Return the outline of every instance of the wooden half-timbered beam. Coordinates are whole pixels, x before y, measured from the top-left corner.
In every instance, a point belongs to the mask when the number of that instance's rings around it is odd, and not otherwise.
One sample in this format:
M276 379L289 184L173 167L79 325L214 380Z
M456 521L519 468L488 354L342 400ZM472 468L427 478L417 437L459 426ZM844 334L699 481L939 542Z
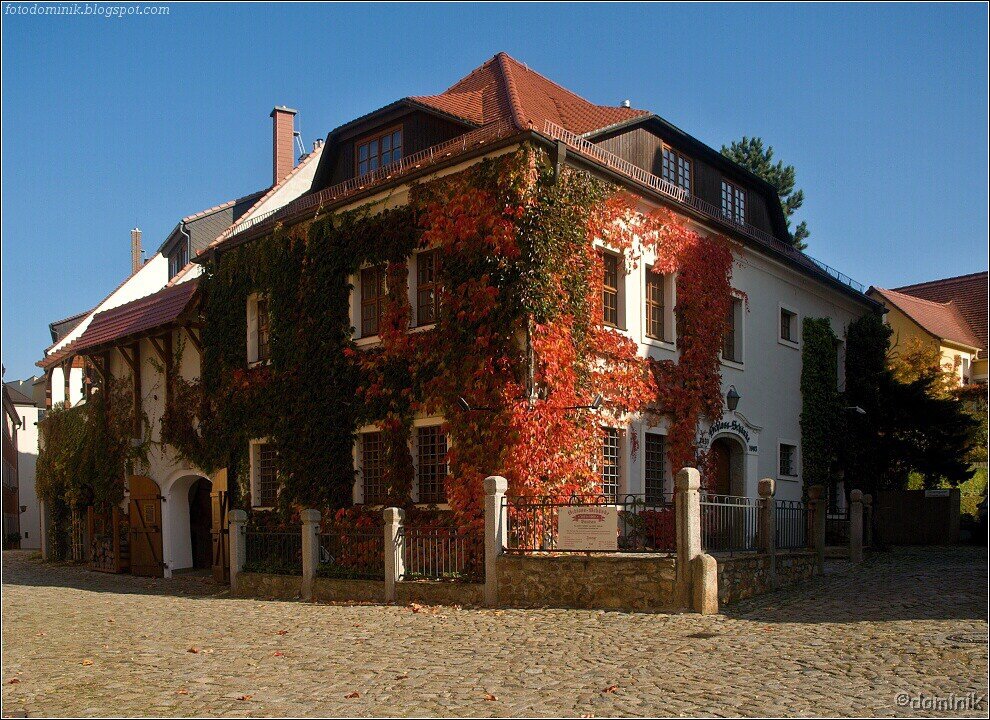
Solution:
M203 351L201 340L195 327L191 324L186 324L184 328L188 337L199 354L202 361Z

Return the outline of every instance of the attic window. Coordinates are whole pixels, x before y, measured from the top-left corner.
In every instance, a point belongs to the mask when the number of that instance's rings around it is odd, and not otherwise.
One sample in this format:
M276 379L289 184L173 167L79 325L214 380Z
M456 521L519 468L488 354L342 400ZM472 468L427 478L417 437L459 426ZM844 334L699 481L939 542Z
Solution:
M356 142L356 174L360 176L401 159L402 155L402 127L394 127L385 131Z
M189 259L187 242L182 239L171 252L168 257L169 278L175 277L186 265Z

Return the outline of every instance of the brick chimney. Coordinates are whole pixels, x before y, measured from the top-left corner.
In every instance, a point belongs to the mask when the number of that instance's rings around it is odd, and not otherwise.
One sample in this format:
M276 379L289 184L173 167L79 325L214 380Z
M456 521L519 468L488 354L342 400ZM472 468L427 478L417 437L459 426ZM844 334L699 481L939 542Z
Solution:
M294 166L294 117L298 111L284 106L275 106L271 113L273 124L273 185L278 183L290 173Z
M135 228L130 231L131 241L131 252L132 274L136 273L143 266L142 249L142 245L141 241L142 233L140 229Z

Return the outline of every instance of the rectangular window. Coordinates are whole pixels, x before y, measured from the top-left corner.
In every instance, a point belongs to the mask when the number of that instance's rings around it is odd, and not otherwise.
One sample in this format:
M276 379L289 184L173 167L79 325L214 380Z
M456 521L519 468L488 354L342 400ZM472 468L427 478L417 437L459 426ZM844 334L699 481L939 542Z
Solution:
M690 193L691 189L691 160L677 151L664 144L662 152L662 162L661 173L663 178Z
M417 429L417 454L418 458L417 473L419 496L419 502L433 504L446 503L445 482L448 471L446 459L447 449L447 440L440 425L421 427Z
M603 319L605 324L614 327L618 327L618 321L619 297L618 293L619 275L619 259L617 255L610 253L601 253L603 264Z
M188 248L186 242L182 241L175 248L169 256L169 278L175 277L188 263Z
M438 317L439 303L439 255L437 251L420 252L417 256L417 325L422 326L435 323Z
M257 444L257 471L258 505L262 507L273 507L277 504L278 486L278 481L276 461L277 455L274 445L267 443Z
M779 460L780 474L783 476L790 476L792 477L797 475L796 460L796 454L797 448L793 445L781 443L779 447Z
M613 428L603 428L604 435L603 440L600 470L601 484L601 492L605 497L613 500L617 499L619 493L620 473L620 452L619 431Z
M664 340L664 278L662 274L655 272L653 268L648 266L646 270L646 288L645 297L646 333L648 337L658 340Z
M375 431L361 434L361 453L364 503L374 505L383 504L385 500L385 492L383 472L383 450L382 433Z
M722 179L721 186L721 194L722 212L729 219L738 223L744 223L746 219L745 210L745 192L742 188Z
M260 297L257 301L257 360L260 362L267 362L270 358L270 317L267 305L267 300Z
M795 327L794 329L796 314L788 310L781 308L780 313L780 338L785 341L796 342Z
M374 136L362 140L356 143L356 170L358 176L371 172L381 167L400 160L402 156L402 132L401 128L392 128Z
M664 436L657 433L646 432L645 437L644 457L645 461L645 495L647 503L657 503L663 501L664 485Z
M362 269L360 278L361 292L361 334L363 338L378 335L383 312L385 289L385 266Z
M722 359L735 362L742 362L741 336L742 300L737 298L733 298L730 308L726 317L726 331L723 337Z

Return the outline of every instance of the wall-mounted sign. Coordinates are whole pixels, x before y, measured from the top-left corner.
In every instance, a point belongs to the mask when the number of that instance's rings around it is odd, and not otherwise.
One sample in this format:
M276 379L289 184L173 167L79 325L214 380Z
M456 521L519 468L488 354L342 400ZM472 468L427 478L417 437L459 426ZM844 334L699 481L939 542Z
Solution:
M584 506L582 507L560 507L558 513L558 530L557 547L563 550L617 551L618 516L616 507L600 506Z
M925 490L925 497L949 497L950 493L950 489L946 489L929 489Z

